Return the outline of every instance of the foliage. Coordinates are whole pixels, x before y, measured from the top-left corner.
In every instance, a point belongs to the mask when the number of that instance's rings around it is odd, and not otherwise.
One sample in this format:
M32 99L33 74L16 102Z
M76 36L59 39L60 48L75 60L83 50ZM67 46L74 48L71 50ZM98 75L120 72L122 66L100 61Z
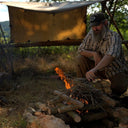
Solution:
M118 27L124 36L125 39L128 39L128 37L126 37L126 35L128 31L127 27L128 29L128 1L126 0L111 0L109 1L111 2L107 3L107 5L110 10L110 12L114 18L115 21ZM112 29L114 29L113 24L111 25ZM112 6L110 3L113 3Z
M9 21L3 21L5 22L0 22L0 26L1 25L4 32L5 37L9 38L10 36L10 30L9 25Z
M61 55L65 53L66 54L73 52L75 52L73 53L77 52L77 50L78 46L52 46L48 47L46 46L44 47L36 47L22 48L13 48L13 54L17 57L25 58L28 57L41 57L45 55L45 56L52 55Z

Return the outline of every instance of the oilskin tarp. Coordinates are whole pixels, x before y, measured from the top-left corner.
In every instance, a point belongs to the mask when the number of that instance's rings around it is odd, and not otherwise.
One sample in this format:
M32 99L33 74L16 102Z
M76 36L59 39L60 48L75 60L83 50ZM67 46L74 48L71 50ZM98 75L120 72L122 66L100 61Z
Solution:
M86 29L86 25L84 21L86 17L86 7L80 8L62 12L60 13L48 13L35 11L20 9L22 8L10 7L9 8L10 21L11 33L11 40L16 43L19 42L25 42L29 41L33 42L50 41L62 40L69 39L80 39L84 37L85 35Z
M70 2L55 3L31 2L2 2L2 3L7 5L9 10L10 23L11 33L11 39L13 43L21 43L30 41L31 42L36 42L55 41L59 41L69 39L73 40L82 39L84 38L86 31L86 23L85 25L86 16L87 6L96 2L100 2L104 0L96 0L98 1Z

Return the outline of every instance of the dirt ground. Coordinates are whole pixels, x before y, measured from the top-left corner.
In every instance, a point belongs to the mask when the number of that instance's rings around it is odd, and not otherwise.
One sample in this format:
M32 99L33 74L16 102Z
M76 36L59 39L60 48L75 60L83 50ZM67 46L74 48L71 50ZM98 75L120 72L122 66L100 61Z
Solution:
M47 60L47 57L41 58L32 59L28 58L21 60L17 60L14 63L15 74L11 76L5 76L1 82L0 89L0 128L25 128L26 126L26 122L23 118L23 114L25 109L31 105L37 102L41 102L45 103L48 100L53 98L54 97L53 92L55 90L59 90L61 91L66 89L65 86L64 82L59 78L54 69L56 66L60 66L64 70L69 72L67 73L74 71L71 60L69 56L63 55L65 56L61 57L59 57L55 59L55 57L49 57ZM64 57L66 57L65 61L63 58Z
M44 103L48 100L54 97L53 92L55 90L61 90L61 91L65 89L63 81L62 81L55 76L57 75L49 75L45 76L42 74L38 74L32 71L29 71L29 73L24 71L15 81L14 84L15 87L12 89L8 91L1 91L1 97L3 97L4 102L2 106L0 108L0 128L25 128L25 122L22 117L24 110L32 104L37 103L35 102L40 102Z

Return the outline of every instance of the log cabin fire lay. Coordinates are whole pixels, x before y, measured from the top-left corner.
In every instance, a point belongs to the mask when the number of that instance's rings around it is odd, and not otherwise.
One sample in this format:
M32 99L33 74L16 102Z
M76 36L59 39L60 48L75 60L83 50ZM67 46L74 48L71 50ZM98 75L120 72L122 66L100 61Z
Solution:
M27 115L25 112L25 118L29 118L29 123L32 122L30 117L32 116L36 117L45 118L44 115L46 116L49 115L53 115L58 118L63 120L64 122L70 126L70 128L104 128L102 127L109 128L113 128L120 125L121 127L117 127L118 128L127 128L127 124L128 110L127 108L121 106L121 102L110 97L100 89L96 88L95 82L90 82L85 79L87 78L77 78L67 77L63 71L58 67L56 67L55 70L57 74L58 74L60 78L65 84L66 91L62 92L57 90L52 91L56 97L44 103L39 102L35 104L34 108L28 108L27 112ZM29 111L32 115L28 114ZM58 128L57 124L55 127ZM99 122L98 124L95 122ZM65 128L68 126L64 126ZM27 127L30 128L30 127L31 126ZM126 126L124 127L121 126ZM37 127L32 127L35 128ZM44 128L46 127L41 127Z

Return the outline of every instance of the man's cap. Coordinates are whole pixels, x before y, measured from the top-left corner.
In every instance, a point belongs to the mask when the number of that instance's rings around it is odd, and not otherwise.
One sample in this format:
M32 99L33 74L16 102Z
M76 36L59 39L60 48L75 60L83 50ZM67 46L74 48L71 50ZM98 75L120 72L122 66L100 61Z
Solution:
M93 27L91 26L96 26L100 25L100 23L104 22L106 18L104 13L100 12L96 13L95 13L90 16L90 26Z

